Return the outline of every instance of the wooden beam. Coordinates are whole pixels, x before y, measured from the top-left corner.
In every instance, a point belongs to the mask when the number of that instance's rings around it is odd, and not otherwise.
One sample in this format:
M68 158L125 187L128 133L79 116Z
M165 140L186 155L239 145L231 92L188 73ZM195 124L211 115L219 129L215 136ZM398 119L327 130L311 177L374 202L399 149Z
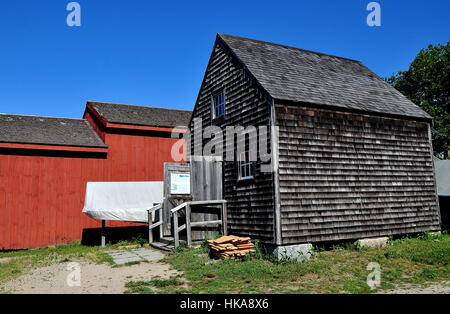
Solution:
M177 212L183 208L187 205L187 203L183 203L179 205L172 209L171 210L172 213L176 213Z
M186 212L186 220L187 238L187 246L190 247L191 247L192 243L191 224L191 213L190 206L188 203L185 210Z
M227 213L227 202L224 202L222 206L222 215L221 220L222 218L222 224L223 234L224 236L228 235L228 230Z
M183 226L178 227L177 231L180 232L186 229L186 224L181 225Z
M101 235L101 246L104 247L106 246L106 221L104 220L102 220Z
M149 244L153 243L154 242L153 235L153 230L152 221L153 223L152 213L151 209L149 210L148 211L148 224L149 228L148 232L149 240Z
M193 206L198 205L214 205L214 204L218 205L226 203L226 200L208 200L206 201L192 201L188 202L189 204Z
M156 223L152 223L150 227L150 229L153 229L162 225L162 221L160 221Z
M136 130L147 131L166 132L170 133L173 132L182 133L186 133L186 129L180 129L165 127L144 126L134 125L122 124L110 123L106 123L106 127L110 129L123 129Z
M192 227L205 226L214 225L218 225L216 224L222 225L222 220L212 220L210 221L205 221L191 222L190 225Z
M273 182L274 208L274 215L275 219L274 224L274 233L276 244L280 245L282 244L281 221L281 200L279 182L279 134L276 127L276 113L274 101L272 99L271 106L271 121L270 125L271 129L271 152L272 154L271 159L272 166L273 176L272 174Z
M175 212L173 216L173 221L174 227L173 225L174 235L174 245L176 249L179 245L179 238L178 221L178 212Z
M31 144L9 143L0 143L0 148L22 149L37 150L65 151L84 152L89 152L106 153L108 152L108 148L85 147L69 146L50 145L42 144Z

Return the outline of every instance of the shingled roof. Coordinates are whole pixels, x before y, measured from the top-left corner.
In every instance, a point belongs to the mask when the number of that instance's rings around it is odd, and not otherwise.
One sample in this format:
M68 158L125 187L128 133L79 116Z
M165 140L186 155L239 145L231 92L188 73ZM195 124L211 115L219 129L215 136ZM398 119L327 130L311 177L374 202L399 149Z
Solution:
M107 147L86 120L80 119L57 118L33 116L0 114L0 142L7 143L33 144L82 147L105 148Z
M429 115L394 88L358 61L266 42L224 34L219 34L217 38L222 39L240 61L251 73L262 86L274 99L327 106L359 111L425 119L432 119Z
M93 102L91 101L87 103L103 118L110 123L147 126L165 127L188 126L192 112L184 110L162 108L139 106L113 103Z

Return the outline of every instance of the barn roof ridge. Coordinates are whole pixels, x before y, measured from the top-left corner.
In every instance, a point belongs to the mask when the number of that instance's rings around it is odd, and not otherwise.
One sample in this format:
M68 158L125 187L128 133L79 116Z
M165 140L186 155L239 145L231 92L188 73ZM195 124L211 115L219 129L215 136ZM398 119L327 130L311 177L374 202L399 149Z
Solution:
M193 111L183 109L171 108L162 107L156 106L145 106L141 105L129 104L114 102L109 102L99 101L89 100L86 102L90 104L94 103L101 104L105 104L125 106L143 108L149 108L167 110L172 111L191 112Z
M355 62L359 63L363 63L360 60L334 55L326 53L300 48L293 46L266 41L240 36L222 33L218 33L219 36L223 38L226 37L233 37L237 39L239 39L251 41L256 43L272 45L273 46L283 47L284 48L297 50L301 52L303 52L325 56L341 59Z
M52 119L67 120L86 121L85 119L81 118L76 118L60 117L48 116L32 115L20 114L4 113L0 113L0 116L5 116L24 117L33 118Z
M112 103L93 101L88 101L86 105L90 105L103 119L110 123L129 125L160 127L166 127L170 128L180 126L187 126L193 111L158 107L141 106L116 103Z

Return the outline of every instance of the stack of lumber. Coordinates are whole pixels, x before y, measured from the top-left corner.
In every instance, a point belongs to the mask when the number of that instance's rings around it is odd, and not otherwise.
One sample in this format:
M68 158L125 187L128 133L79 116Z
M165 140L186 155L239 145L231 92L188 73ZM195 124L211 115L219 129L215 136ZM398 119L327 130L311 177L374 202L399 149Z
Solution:
M224 236L220 238L213 240L208 241L211 253L213 255L220 258L229 258L240 257L252 252L256 252L255 247L250 238L246 237L240 237L229 235L231 236Z

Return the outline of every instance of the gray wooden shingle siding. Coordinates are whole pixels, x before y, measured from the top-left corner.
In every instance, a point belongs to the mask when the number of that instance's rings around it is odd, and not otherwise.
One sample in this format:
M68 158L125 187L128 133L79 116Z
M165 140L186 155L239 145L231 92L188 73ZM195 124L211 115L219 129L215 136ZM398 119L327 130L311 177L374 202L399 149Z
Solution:
M260 238L264 243L280 245L353 239L440 230L440 220L436 194L430 134L430 116L357 61L230 35L218 35L192 117L203 119L203 128L213 124L221 127L232 126L271 126L274 122L279 128L279 137L270 137L275 171L271 173L261 173L261 164L257 162L255 179L239 183L237 162L223 161L223 194L229 205L228 210L229 233ZM226 88L226 116L211 122L212 96ZM190 131L194 127L191 120Z
M293 106L280 105L276 105L277 124L280 128L279 147L279 175L281 206L282 244L350 239L439 230L439 217L435 193L435 184L427 123Z
M270 125L270 101L264 93L260 92L252 79L246 74L244 69L225 51L225 47L218 41L209 63L193 114L193 118L202 118L204 128L212 124L219 126L224 130L226 126ZM274 242L274 219L273 182L271 173L260 173L260 164L256 164L256 173L255 180L242 183L237 183L237 163L224 160L223 166L223 191L224 197L228 202L228 234L247 235L261 239L268 243ZM226 117L212 122L211 117L211 96L224 87L226 91ZM195 141L191 146L191 150L196 145ZM189 129L193 130L192 121ZM208 140L204 140L203 145L207 144Z

